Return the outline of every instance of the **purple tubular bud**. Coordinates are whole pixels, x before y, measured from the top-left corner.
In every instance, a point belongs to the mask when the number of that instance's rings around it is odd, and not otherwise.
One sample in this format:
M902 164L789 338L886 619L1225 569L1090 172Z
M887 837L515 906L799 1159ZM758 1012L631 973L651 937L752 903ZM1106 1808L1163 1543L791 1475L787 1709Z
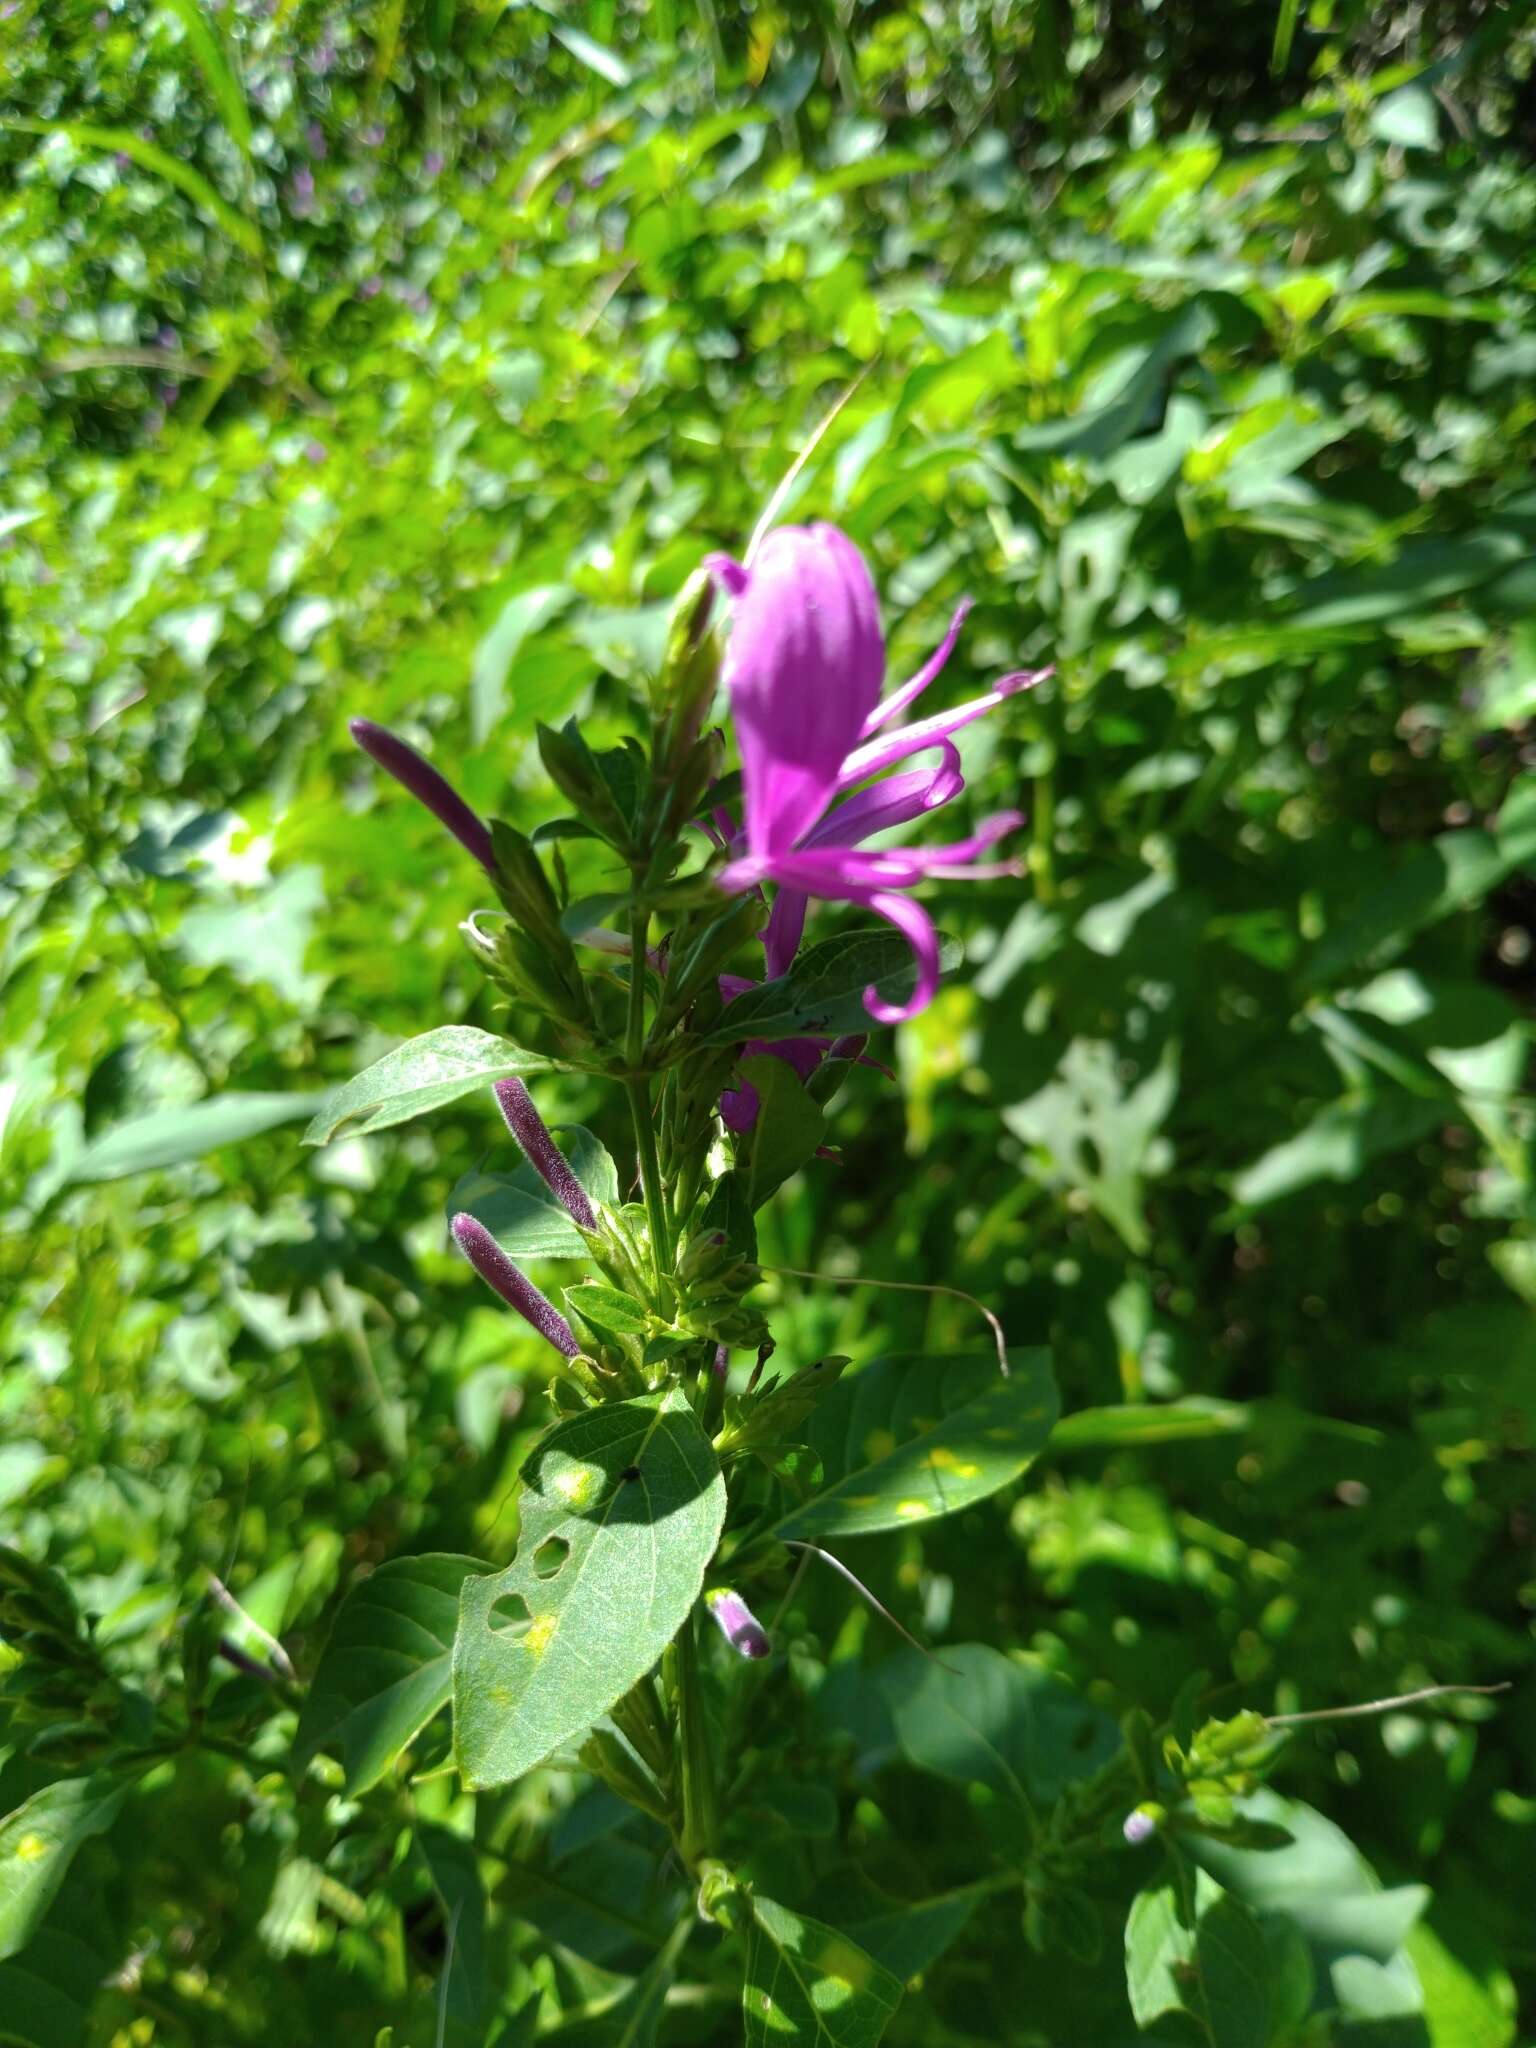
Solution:
M455 1241L480 1277L567 1359L578 1354L581 1349L568 1323L538 1289L526 1278L481 1222L465 1212L453 1217L450 1228Z
M1125 1841L1132 1846L1137 1846L1149 1840L1157 1831L1158 1822L1156 1816L1144 1808L1137 1808L1128 1815L1124 1822L1122 1831Z
M738 1593L728 1588L708 1593L705 1600L708 1610L731 1646L742 1657L755 1660L771 1655L771 1644L768 1636Z
M729 1366L729 1347L721 1343L716 1348L711 1370L714 1378L722 1383L728 1378Z
M514 1076L494 1084L494 1093L511 1134L543 1181L581 1229L595 1232L599 1222L588 1197L543 1122L524 1084Z
M371 758L435 815L493 879L496 873L490 831L439 772L409 744L384 727L364 718L349 721L350 736Z

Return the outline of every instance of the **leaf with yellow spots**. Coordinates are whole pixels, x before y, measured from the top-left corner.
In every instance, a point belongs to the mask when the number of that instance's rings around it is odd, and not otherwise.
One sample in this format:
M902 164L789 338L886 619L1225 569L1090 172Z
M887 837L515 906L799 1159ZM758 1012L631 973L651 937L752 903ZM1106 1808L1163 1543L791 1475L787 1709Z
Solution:
M125 1780L102 1773L89 1778L65 1779L43 1788L0 1821L0 1959L15 1954L29 1943L55 1896L74 1855L84 1840L107 1829L115 1817L127 1790Z
M902 1996L902 1982L846 1936L820 1922L798 1915L760 1895L753 1895L746 1939L747 1953L742 2007L748 2048L875 2048Z
M775 1531L781 1538L816 1542L916 1525L964 1509L1020 1477L1045 1444L1059 1410L1049 1354L1043 1347L1010 1351L1010 1376L1001 1378L995 1356L930 1357L922 1354L892 1355L843 1378L811 1419L810 1443L822 1459L829 1486L816 1499L792 1509Z
M503 1572L464 1581L453 1658L454 1740L458 1767L473 1787L503 1784L525 1772L598 1719L653 1666L697 1601L724 1522L725 1491L718 1460L685 1397L677 1389L594 1408L557 1425L539 1442L522 1469L519 1553Z

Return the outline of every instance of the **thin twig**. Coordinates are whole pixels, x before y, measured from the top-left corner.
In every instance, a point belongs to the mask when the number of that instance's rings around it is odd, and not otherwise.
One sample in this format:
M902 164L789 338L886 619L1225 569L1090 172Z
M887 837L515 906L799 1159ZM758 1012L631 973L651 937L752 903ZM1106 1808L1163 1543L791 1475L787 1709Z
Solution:
M1415 1691L1370 1702L1294 1714L1264 1717L1266 1726L1273 1728L1293 1726L1319 1721L1369 1716L1443 1697L1465 1694L1485 1696L1498 1694L1510 1689L1510 1680L1488 1685L1432 1685Z
M792 1539L782 1539L786 1547L811 1553L829 1566L854 1588L867 1603L904 1638L906 1642L923 1656L957 1677L964 1675L915 1638L846 1565L830 1553L816 1545Z
M906 1283L860 1276L839 1276L759 1262L759 1270L834 1286L865 1286L884 1290L949 1295L967 1302L983 1316L993 1332L1000 1371L1004 1378L1010 1377L1006 1335L998 1318L974 1295L952 1286L935 1283Z

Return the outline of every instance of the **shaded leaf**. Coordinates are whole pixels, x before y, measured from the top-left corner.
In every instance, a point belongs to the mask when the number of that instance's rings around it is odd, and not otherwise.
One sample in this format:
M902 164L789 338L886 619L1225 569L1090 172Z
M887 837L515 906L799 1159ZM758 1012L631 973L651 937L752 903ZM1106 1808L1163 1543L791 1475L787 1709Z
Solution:
M552 1063L481 1030L462 1026L445 1026L411 1039L332 1092L303 1135L305 1144L326 1144L345 1128L350 1137L391 1126L452 1102L499 1079L550 1070Z
M0 1822L0 1958L12 1957L30 1943L61 1885L76 1852L85 1840L104 1831L114 1820L128 1789L122 1779L99 1773L88 1778L63 1779L35 1793Z
M796 1914L760 1895L752 1896L746 1939L746 1974L743 1992L743 2014L748 2048L875 2048L902 1998L902 1983L847 1937L821 1923Z
M75 1157L69 1178L77 1182L102 1182L180 1165L313 1113L321 1097L313 1093L250 1093L230 1092L177 1108L162 1109L110 1128Z
M887 1003L908 1001L917 982L910 946L897 933L864 928L824 940L803 950L789 974L742 993L729 1004L702 1043L719 1045L802 1036L834 1036L868 1032L876 1026L864 1003L864 990L873 985ZM963 955L956 941L940 937L942 971L952 973Z

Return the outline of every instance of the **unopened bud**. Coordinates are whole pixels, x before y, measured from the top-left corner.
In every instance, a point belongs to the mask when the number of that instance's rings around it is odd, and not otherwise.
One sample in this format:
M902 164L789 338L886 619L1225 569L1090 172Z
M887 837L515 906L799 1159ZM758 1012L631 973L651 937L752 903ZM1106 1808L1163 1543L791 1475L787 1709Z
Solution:
M491 876L495 876L495 864L489 830L440 773L408 743L384 727L364 718L351 719L348 730L355 742L440 821Z
M576 1356L581 1349L567 1321L517 1267L482 1223L470 1214L461 1212L453 1218L450 1226L454 1239L479 1276L567 1359Z
M706 1594L706 1607L732 1648L742 1657L755 1660L771 1655L771 1643L769 1637L739 1594L729 1589L720 1589Z
M494 1084L494 1093L509 1130L532 1165L578 1226L585 1231L597 1231L598 1221L589 1198L543 1122L525 1085L515 1077Z
M1139 1846L1153 1837L1158 1831L1163 1815L1161 1808L1153 1805L1143 1804L1134 1809L1125 1819L1122 1830L1123 1838L1130 1846Z

